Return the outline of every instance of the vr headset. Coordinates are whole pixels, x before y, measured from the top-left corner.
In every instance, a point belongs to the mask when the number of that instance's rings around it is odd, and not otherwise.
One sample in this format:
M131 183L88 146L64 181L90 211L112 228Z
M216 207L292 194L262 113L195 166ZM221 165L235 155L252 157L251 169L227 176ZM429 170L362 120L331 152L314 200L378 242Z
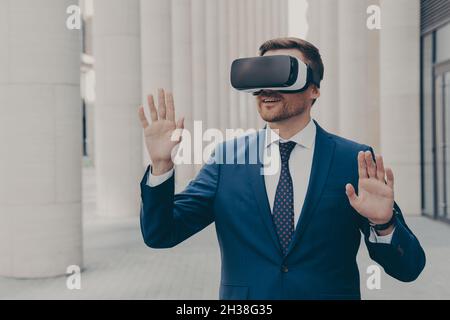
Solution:
M297 93L306 90L310 84L314 84L319 88L320 79L316 79L311 68L299 59L295 57L286 55L275 55L273 56L267 56L247 58L243 58L233 61L231 68L231 83L232 87L240 91L251 93L257 95L263 90L273 90L282 93Z

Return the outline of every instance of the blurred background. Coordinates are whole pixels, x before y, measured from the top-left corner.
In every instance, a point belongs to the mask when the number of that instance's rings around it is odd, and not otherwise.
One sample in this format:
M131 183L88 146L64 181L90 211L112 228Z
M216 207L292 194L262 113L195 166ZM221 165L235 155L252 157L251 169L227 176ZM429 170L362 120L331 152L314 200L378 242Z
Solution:
M202 121L203 128L260 128L264 125L259 118L253 96L231 90L229 82L230 62L239 57L256 56L258 48L266 39L288 36L305 38L320 49L325 67L320 98L313 108L313 116L326 130L372 146L394 170L396 200L427 253L427 266L418 281L406 284L392 279L383 272L380 290L368 290L366 268L373 264L363 244L358 257L363 299L450 299L450 149L447 145L450 140L450 0L79 0L0 0L0 299L216 299L218 295L220 256L213 225L174 249L158 251L144 247L139 228L139 184L148 162L136 108L161 86L174 92L177 115L185 115L187 129L192 130L194 121ZM177 168L177 190L181 190L198 170L200 166L184 165ZM81 288L72 290L67 287L71 264L81 268ZM79 12L80 28L73 26Z

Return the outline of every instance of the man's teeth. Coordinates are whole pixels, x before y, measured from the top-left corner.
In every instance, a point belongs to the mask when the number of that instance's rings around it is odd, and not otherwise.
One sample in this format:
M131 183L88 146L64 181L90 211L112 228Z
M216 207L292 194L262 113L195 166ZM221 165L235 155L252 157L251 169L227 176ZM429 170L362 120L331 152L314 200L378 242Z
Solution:
M273 99L265 99L262 101L266 103L271 102L276 102L280 101L280 99L276 99L272 98Z

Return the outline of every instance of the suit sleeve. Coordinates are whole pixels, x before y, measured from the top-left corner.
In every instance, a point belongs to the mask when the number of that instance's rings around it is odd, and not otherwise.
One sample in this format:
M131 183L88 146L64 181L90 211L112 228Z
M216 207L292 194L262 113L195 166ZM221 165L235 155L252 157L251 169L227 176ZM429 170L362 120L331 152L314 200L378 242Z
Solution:
M219 171L219 166L214 163L204 164L204 166L194 180L190 182L184 191L178 194L174 194L175 187L174 182L176 172L166 181L161 184L151 188L147 183L150 167L147 170L141 183L141 209L140 218L141 230L144 241L149 247L156 248L169 248L178 244L203 229L214 221L214 214L213 205L218 183Z
M414 281L421 273L425 265L426 259L424 251L418 240L406 224L400 209L395 202L395 208L398 213L396 217L396 227L390 244L380 243L373 243L369 241L370 228L368 221L364 221L362 226L365 242L371 258L382 266L387 274L401 281L407 282Z
M370 227L368 220L360 216L361 220L360 228L364 235L365 242L371 258L382 266L387 274L401 281L407 282L414 281L421 273L425 265L426 259L424 251L416 237L407 225L400 208L394 201L394 207L397 212L396 217L396 227L390 244L378 243L373 243L369 241ZM373 153L372 147L369 150Z

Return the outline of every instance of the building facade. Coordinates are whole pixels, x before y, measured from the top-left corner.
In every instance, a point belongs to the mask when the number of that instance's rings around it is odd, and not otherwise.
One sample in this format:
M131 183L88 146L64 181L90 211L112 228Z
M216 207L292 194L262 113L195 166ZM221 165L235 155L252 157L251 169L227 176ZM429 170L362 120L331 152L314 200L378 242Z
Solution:
M424 215L449 222L450 218L449 212L450 208L450 120L450 2L443 0L434 0L430 1L421 1L421 125L420 129L421 135L421 158L422 168L421 172L422 184L422 211Z

